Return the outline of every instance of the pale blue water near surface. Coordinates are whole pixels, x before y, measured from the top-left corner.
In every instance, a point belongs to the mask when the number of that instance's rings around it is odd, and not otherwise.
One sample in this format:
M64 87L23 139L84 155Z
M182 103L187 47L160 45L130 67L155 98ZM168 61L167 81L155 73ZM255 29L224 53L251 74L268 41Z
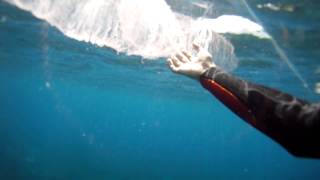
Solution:
M26 12L0 0L0 165L0 179L109 179L155 179L164 180L187 179L279 179L284 180L319 179L320 160L296 158L287 153L283 148L238 118L201 87L198 82L173 74L167 67L164 59L150 61L137 56L129 56L104 47L100 47L68 38L55 28ZM319 95L314 92L316 82L320 82L320 43L318 3L314 1L298 2L295 12L277 12L255 8L257 3L266 1L248 1L264 24L266 29L279 43L302 76L309 85L309 89L305 89L286 64L281 60L268 40L263 40L246 35L236 36L226 35L235 47L235 52L239 60L239 66L232 73L249 80L277 88L313 102L320 101ZM249 14L243 10L236 13L250 18ZM221 6L229 6L227 2Z

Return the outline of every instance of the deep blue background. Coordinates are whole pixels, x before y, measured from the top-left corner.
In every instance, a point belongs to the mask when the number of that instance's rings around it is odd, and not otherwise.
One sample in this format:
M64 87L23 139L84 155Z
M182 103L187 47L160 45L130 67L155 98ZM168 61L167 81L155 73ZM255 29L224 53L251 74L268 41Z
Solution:
M159 179L163 180L184 179L319 179L320 160L294 158L280 146L242 121L222 105L195 81L171 73L163 60L150 61L137 57L129 57L124 54L118 54L113 50L99 47L70 39L43 21L35 18L30 14L0 1L0 179ZM233 73L243 78L277 88L311 101L318 101L320 97L313 92L314 84L319 81L320 71L317 14L313 14L314 19L303 19L305 6L301 6L297 14L275 13L261 10L257 12L267 28L279 42L310 86L309 90L305 89L289 69L285 63L279 59L269 41L261 40L248 36L228 37L235 46L240 65ZM283 35L284 30L288 36Z

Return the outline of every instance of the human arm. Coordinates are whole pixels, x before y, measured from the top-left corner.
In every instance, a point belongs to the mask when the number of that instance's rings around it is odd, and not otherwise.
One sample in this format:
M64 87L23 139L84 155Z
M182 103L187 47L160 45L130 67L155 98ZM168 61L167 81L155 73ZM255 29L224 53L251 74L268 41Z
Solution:
M189 76L200 80L201 84L213 94L218 99L236 114L248 123L280 144L295 156L314 157L320 158L320 104L311 104L287 94L274 89L246 81L238 78L220 69L211 61L212 65L205 65L209 68L201 68L203 63L210 64L207 60L211 55L206 58L201 56L193 57L188 55L184 56L179 55L175 55L168 59L169 67L175 72ZM197 68L192 68L192 77L189 73L191 69L187 69L193 64L198 64ZM182 52L182 55L187 54Z

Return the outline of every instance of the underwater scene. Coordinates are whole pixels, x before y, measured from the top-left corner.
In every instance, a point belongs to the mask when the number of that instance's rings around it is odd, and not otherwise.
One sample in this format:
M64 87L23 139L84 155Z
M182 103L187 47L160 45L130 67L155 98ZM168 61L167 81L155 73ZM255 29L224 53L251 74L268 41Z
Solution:
M61 180L185 180L244 179L318 180L320 176L320 159L295 157L279 144L250 125L233 113L196 80L171 72L166 60L170 55L182 49L192 52L192 43L197 43L212 54L214 62L225 71L245 80L277 89L312 103L320 102L320 3L314 0L137 0L0 0L0 180Z

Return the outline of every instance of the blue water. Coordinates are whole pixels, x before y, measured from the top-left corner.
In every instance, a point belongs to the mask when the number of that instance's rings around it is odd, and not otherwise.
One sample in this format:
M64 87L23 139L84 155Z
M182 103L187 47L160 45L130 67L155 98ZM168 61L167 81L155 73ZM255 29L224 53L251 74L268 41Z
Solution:
M172 73L167 67L164 59L151 60L119 54L114 50L76 41L65 36L55 28L26 12L0 1L0 168L0 179L131 179L157 179L162 180L187 179L319 179L320 160L295 158L277 144L238 118L207 92L198 82ZM274 36L308 84L310 89L304 88L285 62L281 61L268 40L262 40L248 36L227 36L236 48L236 54L240 62L239 66L233 73L243 78L277 88L316 103L320 98L314 91L314 84L320 81L319 74L320 69L319 18L312 4L302 4L297 14L290 15L284 12L272 12L255 9L262 19L267 30Z

